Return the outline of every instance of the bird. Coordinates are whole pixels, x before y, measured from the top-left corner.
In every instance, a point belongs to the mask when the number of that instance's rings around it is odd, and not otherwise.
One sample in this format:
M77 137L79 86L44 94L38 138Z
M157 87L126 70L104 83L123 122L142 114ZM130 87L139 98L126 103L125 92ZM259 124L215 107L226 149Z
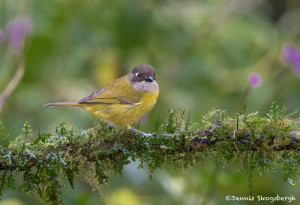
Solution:
M65 106L70 106L79 107L88 111L93 115L114 126L124 127L130 130L147 137L151 136L151 134L145 133L139 130L132 128L131 125L138 121L153 108L156 103L159 93L159 86L156 79L155 70L151 65L142 64L135 67L127 74L117 79L106 86L97 90L88 96L83 98L77 102L58 102L45 104L46 107Z

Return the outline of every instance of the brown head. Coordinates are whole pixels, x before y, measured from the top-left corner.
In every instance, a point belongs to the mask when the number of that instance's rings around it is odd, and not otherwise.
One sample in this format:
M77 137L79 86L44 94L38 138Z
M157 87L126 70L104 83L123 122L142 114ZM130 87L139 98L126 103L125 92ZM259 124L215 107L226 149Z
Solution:
M157 83L155 75L155 71L153 67L149 65L143 64L141 64L132 69L131 71L128 75L130 82L133 86L136 91L140 91L144 92L151 93L158 91L159 89L158 83Z

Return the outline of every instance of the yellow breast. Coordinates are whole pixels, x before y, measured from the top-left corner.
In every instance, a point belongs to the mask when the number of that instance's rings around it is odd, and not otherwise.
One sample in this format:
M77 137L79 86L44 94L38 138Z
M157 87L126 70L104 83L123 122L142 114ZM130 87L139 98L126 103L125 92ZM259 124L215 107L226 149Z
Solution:
M150 111L152 109L156 102L159 94L159 91L154 92L149 94L147 93L143 93L143 96L141 100L141 112L145 113L143 115Z
M109 121L114 123L114 124L130 128L130 125L138 121L139 120L147 113L152 109L156 102L159 92L159 91L150 94L146 93L143 93L142 96L141 101L136 103L132 105L122 105L116 106L112 105L111 107L115 107L109 111L111 112L117 112L118 114L108 120Z
M159 91L151 93L133 91L134 89L130 90L130 95L140 96L138 101L134 103L130 104L115 103L93 104L86 105L80 106L92 114L100 118L105 121L110 122L116 125L129 128L131 124L135 123L139 120L148 112L152 109L156 102L158 97ZM124 94L125 90L123 93Z

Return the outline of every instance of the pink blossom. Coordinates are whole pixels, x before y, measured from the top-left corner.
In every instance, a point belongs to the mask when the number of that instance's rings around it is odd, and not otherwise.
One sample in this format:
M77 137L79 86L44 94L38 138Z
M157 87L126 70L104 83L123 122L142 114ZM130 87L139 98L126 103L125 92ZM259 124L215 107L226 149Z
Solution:
M286 44L283 49L282 55L283 55L284 60L290 63L294 63L295 60L297 56L298 51L297 50L294 46L295 45L290 44Z
M29 19L25 18L17 18L7 23L6 30L7 35L10 46L17 51L20 52L22 51L24 38L29 35L32 31L32 23Z
M286 44L283 49L283 57L285 61L293 65L293 68L295 75L300 77L300 49L297 49L294 45L290 44Z
M262 81L261 76L257 73L251 73L249 76L249 82L252 87L259 87L262 83Z
M0 44L2 42L4 35L2 30L0 30Z

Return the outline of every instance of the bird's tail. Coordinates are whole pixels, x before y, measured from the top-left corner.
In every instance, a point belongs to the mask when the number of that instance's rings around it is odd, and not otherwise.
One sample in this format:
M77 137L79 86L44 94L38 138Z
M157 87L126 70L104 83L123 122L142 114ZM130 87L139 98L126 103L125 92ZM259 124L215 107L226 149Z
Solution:
M57 102L55 103L50 103L43 105L47 107L62 106L79 106L79 103L75 102Z

